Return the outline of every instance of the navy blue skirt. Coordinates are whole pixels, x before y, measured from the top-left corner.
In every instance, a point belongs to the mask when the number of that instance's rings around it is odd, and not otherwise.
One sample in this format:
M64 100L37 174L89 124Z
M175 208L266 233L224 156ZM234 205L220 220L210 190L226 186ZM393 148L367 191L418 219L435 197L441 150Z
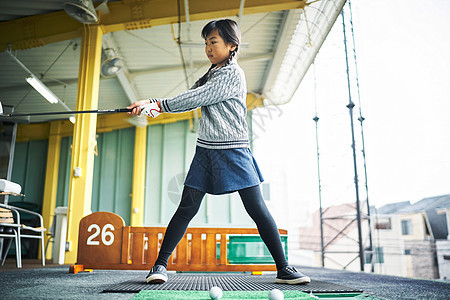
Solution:
M211 194L217 195L229 193L258 185L264 181L263 177L253 156L249 148L221 149L209 149L197 146L195 155L192 162L184 184L192 188Z

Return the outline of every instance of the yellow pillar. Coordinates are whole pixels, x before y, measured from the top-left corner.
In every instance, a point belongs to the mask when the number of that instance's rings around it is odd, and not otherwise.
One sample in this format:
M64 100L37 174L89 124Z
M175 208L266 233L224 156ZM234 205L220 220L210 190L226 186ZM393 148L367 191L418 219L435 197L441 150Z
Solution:
M132 196L131 222L130 226L142 226L144 219L144 209L145 187L146 154L147 126L143 127L136 127L135 138L134 158L133 173Z
M55 211L57 192L58 176L60 155L61 135L61 121L50 122L49 138L46 170L44 191L42 213L45 229L46 227L48 233L53 221ZM46 259L51 259L52 249L52 244L49 244L47 252ZM47 243L48 237L46 234L45 239L45 243Z
M96 143L96 136L97 114L77 114L73 135L71 168L70 173L69 199L68 208L68 224L67 239L69 243L69 250L66 254L65 259L65 264L71 264L75 263L77 258L78 236L79 223L82 218L90 213L91 205L93 173L94 159L94 150ZM98 98L102 42L102 36L103 32L101 26L95 26L84 25L83 28L81 48L76 110L95 110L98 106Z

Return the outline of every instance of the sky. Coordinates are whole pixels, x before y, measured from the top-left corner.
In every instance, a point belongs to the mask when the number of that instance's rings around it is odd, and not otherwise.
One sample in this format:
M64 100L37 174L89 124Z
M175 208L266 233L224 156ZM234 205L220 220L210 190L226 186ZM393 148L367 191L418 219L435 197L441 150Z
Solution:
M378 207L390 203L404 201L416 202L427 197L450 194L450 0L432 0L425 2L417 0L393 0L385 3L374 1L352 1L352 7L360 98L357 94L355 70L351 66L352 99L356 106L354 110L354 120L360 199L366 200L364 168L362 156L361 127L357 119L361 114L365 119L363 126L365 143L368 196L370 205ZM273 197L285 198L299 220L306 218L319 207L317 152L314 117L317 110L320 167L321 195L323 206L355 202L356 196L355 190L350 119L348 106L349 101L343 40L342 21L339 17L316 58L315 65L310 68L292 100L287 104L279 107L280 113L264 121L264 128L254 128L258 137L254 142L254 154L266 180L270 184ZM347 39L353 38L347 34Z

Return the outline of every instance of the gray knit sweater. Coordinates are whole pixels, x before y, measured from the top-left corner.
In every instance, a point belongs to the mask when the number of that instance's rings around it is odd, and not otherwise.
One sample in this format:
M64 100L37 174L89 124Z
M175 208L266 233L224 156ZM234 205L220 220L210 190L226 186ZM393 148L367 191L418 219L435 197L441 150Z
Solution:
M221 149L242 148L249 147L248 128L246 120L247 111L246 104L246 97L247 91L244 73L235 60L227 65L216 70L211 71L205 84L199 87L197 81L191 89L172 98L159 99L163 113L179 113L189 111L201 107L202 116L199 125L197 144L198 146L211 149Z

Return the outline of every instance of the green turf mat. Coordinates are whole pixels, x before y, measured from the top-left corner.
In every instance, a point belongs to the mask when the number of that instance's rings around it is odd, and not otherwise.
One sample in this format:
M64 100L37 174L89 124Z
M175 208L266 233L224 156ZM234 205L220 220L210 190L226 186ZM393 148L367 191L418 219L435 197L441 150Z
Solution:
M147 299L170 300L188 300L192 299L199 300L210 300L209 291L185 291L163 290L143 290L132 299ZM256 300L261 299L268 299L269 291L224 291L221 299L225 300L226 299L228 300L235 299L233 300L250 299ZM313 297L304 292L291 290L286 290L288 291L283 291L284 295L284 299L318 299L315 297Z

